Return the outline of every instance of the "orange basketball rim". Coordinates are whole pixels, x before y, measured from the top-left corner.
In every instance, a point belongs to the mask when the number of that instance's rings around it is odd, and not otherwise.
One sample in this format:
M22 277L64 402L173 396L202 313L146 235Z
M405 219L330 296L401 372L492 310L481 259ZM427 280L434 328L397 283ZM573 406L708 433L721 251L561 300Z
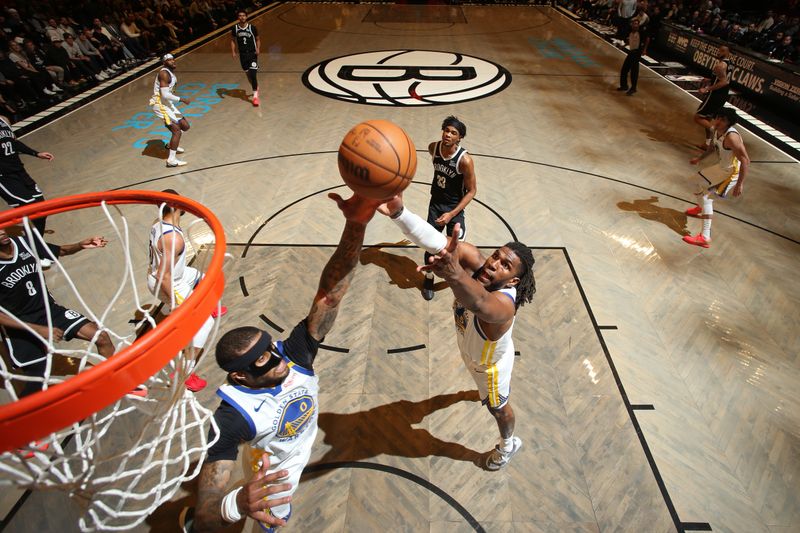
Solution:
M108 359L52 387L0 407L0 452L10 451L47 436L111 405L160 370L185 347L221 299L224 288L223 265L226 246L224 231L219 220L208 208L197 202L185 197L154 191L131 190L90 193L49 200L17 208L0 213L0 228L21 223L24 217L34 218L109 204L156 204L168 203L205 220L215 235L214 251L205 276L190 296L156 327Z

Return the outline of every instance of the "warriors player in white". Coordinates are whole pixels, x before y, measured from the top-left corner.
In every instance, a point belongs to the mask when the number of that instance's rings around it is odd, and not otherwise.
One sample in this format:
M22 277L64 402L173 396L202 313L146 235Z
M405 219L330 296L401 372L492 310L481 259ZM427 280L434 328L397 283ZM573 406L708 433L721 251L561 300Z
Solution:
M285 341L274 341L269 333L256 327L240 327L223 334L215 348L218 365L228 372L228 383L217 391L222 401L215 415L220 433L218 442L210 448L208 457L201 469L196 513L184 513L183 531L206 532L219 530L248 516L258 521L265 530L285 524L291 512L291 495L296 490L302 471L309 459L317 430L318 407L318 379L314 373L313 365L320 343L332 327L358 261L367 224L374 214L378 202L355 195L346 202L337 195L331 194L347 219L338 246L324 268L308 315L296 325ZM263 455L261 468L244 486L230 491L240 442L250 442L253 446L270 452ZM285 478L285 483L274 483Z
M156 116L164 120L166 127L171 131L171 138L168 145L169 155L166 164L168 168L186 165L185 161L177 159L176 154L185 152L179 145L182 133L189 130L190 126L187 120L175 106L177 102L190 103L191 99L173 94L174 88L177 82L177 78L173 72L176 68L176 62L172 54L167 54L162 57L163 68L159 71L154 84L154 92L150 100L150 104Z
M683 237L684 242L709 249L711 242L710 231L713 214L713 196L725 199L730 192L735 198L742 194L744 181L749 168L750 161L741 136L735 128L738 117L735 110L731 108L722 108L715 116L713 123L713 143L701 156L691 159L690 163L695 164L711 154L717 154L719 158L718 166L724 171L725 177L721 182L708 186L709 182L702 173L698 173L707 181L697 193L698 201L696 206L687 210L686 215L703 219L703 227L701 233L693 236L689 235Z
M74 254L82 250L106 247L107 241L101 236L90 237L73 244L59 246L48 243L44 246L35 238L33 248L25 236L10 237L4 229L0 229L0 304L4 308L0 313L0 324L13 365L30 377L42 378L46 373L48 345L40 339L48 340L52 334L53 342L75 338L94 342L99 354L106 358L111 357L116 350L106 331L98 332L98 325L76 311L64 307L55 302L40 275L38 256L42 258L52 256L56 258ZM19 396L25 396L39 391L42 387L42 381L27 381ZM48 324L48 307L52 323Z
M150 229L149 248L148 290L170 307L170 311L184 302L202 278L202 274L196 269L186 265L186 243L180 222L183 212L166 204L161 207L162 218L156 221ZM190 358L195 359L204 345L213 327L213 319L225 314L227 310L223 305L219 311L215 310L192 339ZM201 390L208 384L205 380L192 373L185 383L186 388L194 392ZM163 192L178 195L177 191L166 188Z
M505 466L521 446L521 439L513 435L515 417L509 401L511 376L514 360L514 348L512 330L517 309L531 300L535 290L533 269L534 259L528 247L519 242L510 242L494 251L490 257L484 258L475 245L459 241L460 228L458 223L449 239L418 216L404 208L401 196L397 196L379 209L381 213L388 215L409 239L433 255L423 270L433 271L447 282L455 297L453 308L458 344L464 364L476 383L481 399L497 422L500 433L500 442L487 456L485 466L488 470L497 470Z

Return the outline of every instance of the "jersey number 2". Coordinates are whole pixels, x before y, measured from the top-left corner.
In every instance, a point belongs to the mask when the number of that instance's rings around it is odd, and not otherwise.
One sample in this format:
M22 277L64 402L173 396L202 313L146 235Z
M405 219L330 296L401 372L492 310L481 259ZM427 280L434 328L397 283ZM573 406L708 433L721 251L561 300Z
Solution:
M443 189L446 188L446 176L439 174L441 175L437 175L437 183L438 187Z
M13 144L10 142L3 142L2 144L2 148L5 156L9 156L14 154Z

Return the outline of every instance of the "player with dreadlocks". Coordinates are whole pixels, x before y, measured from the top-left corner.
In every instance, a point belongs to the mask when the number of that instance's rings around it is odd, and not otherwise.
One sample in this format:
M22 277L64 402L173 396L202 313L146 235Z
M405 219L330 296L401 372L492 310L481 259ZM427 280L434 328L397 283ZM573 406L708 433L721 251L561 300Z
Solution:
M455 227L451 237L446 237L417 215L404 208L401 196L396 196L380 207L379 212L390 217L408 238L431 254L428 264L419 268L425 271L431 271L445 279L455 296L453 307L459 349L466 367L475 381L482 401L497 422L500 433L500 443L487 455L485 466L488 470L498 470L507 464L522 445L520 438L514 435L515 417L509 401L511 375L514 361L513 326L517 309L531 300L536 289L533 270L534 258L529 248L520 242L510 242L494 251L489 258L484 258L477 247L467 242L459 242L459 226Z

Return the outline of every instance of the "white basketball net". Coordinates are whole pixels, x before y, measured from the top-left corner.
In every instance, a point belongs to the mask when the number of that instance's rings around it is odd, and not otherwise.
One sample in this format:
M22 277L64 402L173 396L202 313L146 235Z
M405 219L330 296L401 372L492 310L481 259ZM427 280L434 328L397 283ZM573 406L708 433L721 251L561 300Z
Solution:
M139 524L160 505L171 498L182 484L197 475L210 445L207 438L210 427L214 426L213 412L202 406L194 394L185 388L184 382L198 363L188 350L182 350L162 369L144 383L148 391L146 398L128 394L109 407L17 451L0 454L0 484L29 489L57 489L66 491L86 509L78 524L82 531L129 529ZM91 309L68 272L70 257L63 261L51 256L53 276L58 270L63 287L48 283L49 290L60 289L56 302L84 315L110 336L118 351L136 342L136 331L144 327L157 328L155 317L157 307L169 308L148 292L142 263L134 264L127 217L114 205L115 217L104 202L101 208L112 229L107 250L87 250L82 254L104 254L95 260L108 262L119 260L119 284L112 298L98 311ZM17 391L27 382L38 380L46 389L69 379L70 375L55 375L67 362L75 373L105 360L92 343L75 338L68 342L54 343L52 338L43 338L28 328L47 348L47 367L44 376L39 378L26 375L0 357L0 375L5 403L17 401ZM139 252L153 222L160 217L163 206L149 206L147 224L136 225L134 251ZM204 252L206 244L198 247L189 230L196 222L201 224L200 235L213 235L202 220L195 220L185 231L187 254ZM34 239L45 242L37 230L25 219L25 238L35 253ZM205 357L217 334L219 320L215 320L201 357ZM48 329L52 330L52 316L48 305ZM92 272L81 271L72 276L90 276ZM0 305L0 310L21 322ZM136 320L128 321L136 310ZM40 271L40 283L45 275Z

